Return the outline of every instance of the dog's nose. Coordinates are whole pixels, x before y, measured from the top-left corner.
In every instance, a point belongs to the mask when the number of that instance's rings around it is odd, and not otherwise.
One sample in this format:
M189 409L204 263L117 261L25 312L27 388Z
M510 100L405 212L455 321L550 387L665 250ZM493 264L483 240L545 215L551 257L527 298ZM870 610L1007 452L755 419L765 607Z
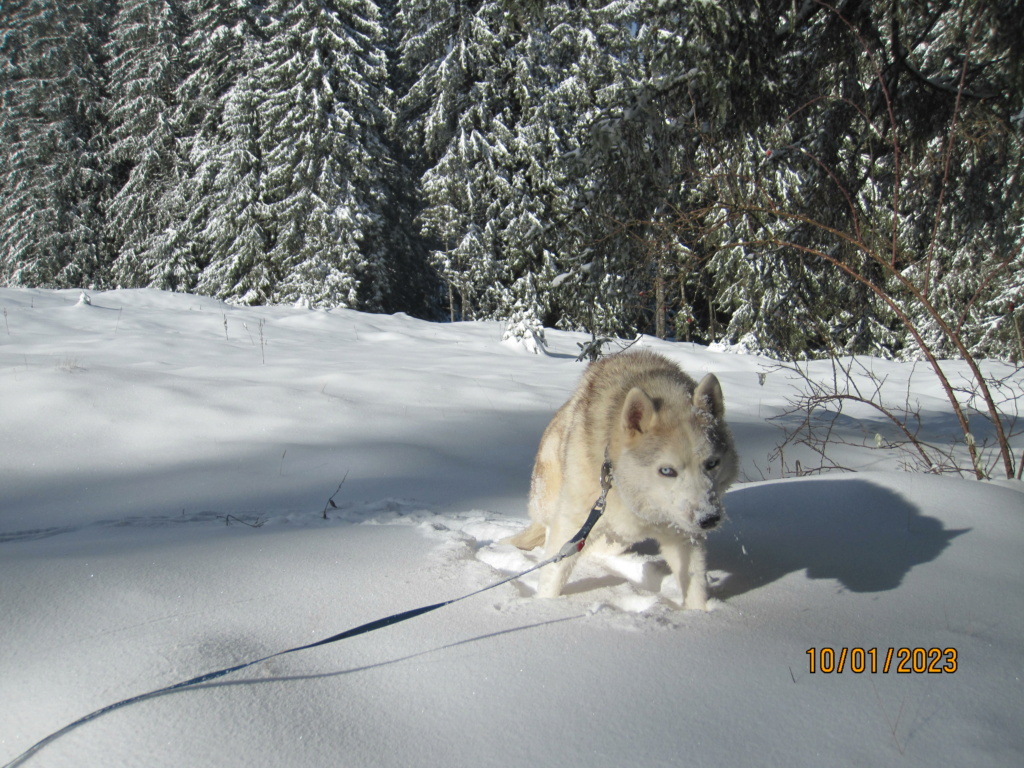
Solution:
M721 519L721 515L717 513L713 513L701 518L699 521L699 525L702 530L710 530L717 526Z

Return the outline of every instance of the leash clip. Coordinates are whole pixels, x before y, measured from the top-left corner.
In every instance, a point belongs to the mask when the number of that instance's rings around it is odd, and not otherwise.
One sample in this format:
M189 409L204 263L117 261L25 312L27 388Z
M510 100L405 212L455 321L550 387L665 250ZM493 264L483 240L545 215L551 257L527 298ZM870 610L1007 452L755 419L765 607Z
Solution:
M612 463L609 454L608 448L606 446L605 455L605 459L602 465L600 479L601 479L602 497L606 496L612 485Z

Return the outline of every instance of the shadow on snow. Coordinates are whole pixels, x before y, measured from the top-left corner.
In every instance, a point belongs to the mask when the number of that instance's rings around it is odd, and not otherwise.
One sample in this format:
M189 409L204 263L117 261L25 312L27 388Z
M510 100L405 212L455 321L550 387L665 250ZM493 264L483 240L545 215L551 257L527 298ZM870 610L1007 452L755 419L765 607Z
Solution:
M727 495L726 504L730 521L722 531L708 538L710 568L727 572L729 576L712 591L713 596L726 600L773 582L791 573L804 571L809 579L834 579L852 593L878 592L896 589L913 567L936 559L954 539L971 529L946 530L940 520L920 513L919 508L892 490L855 477L833 477L826 479L806 479L761 484L736 488Z

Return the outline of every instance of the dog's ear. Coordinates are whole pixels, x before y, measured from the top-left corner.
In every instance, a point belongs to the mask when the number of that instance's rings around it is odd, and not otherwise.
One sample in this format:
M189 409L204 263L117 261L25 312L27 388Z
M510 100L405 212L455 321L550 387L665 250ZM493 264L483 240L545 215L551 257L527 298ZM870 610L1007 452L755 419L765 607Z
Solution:
M709 413L716 419L723 418L725 411L723 392L717 377L712 374L707 374L698 385L693 396L693 403L695 407Z
M655 405L649 397L639 387L635 387L627 394L622 411L622 420L623 428L628 437L634 437L649 431L656 417Z

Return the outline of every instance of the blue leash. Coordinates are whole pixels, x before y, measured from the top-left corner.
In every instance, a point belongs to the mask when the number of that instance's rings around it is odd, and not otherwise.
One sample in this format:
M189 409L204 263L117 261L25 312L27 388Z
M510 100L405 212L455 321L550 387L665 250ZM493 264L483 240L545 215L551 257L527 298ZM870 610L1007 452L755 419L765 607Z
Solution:
M602 492L581 529L553 556L520 573L505 578L468 594L442 602L409 610L363 624L338 634L311 643L275 653L249 662L207 673L182 682L142 694L111 704L84 716L42 739L7 764L2 768L14 768L21 765L44 747L76 728L115 710L181 689L205 683L278 657L347 639L393 625L459 602L520 578L550 564L557 562L582 550L592 529L604 511L607 493L610 487L610 463L606 461L602 469Z

